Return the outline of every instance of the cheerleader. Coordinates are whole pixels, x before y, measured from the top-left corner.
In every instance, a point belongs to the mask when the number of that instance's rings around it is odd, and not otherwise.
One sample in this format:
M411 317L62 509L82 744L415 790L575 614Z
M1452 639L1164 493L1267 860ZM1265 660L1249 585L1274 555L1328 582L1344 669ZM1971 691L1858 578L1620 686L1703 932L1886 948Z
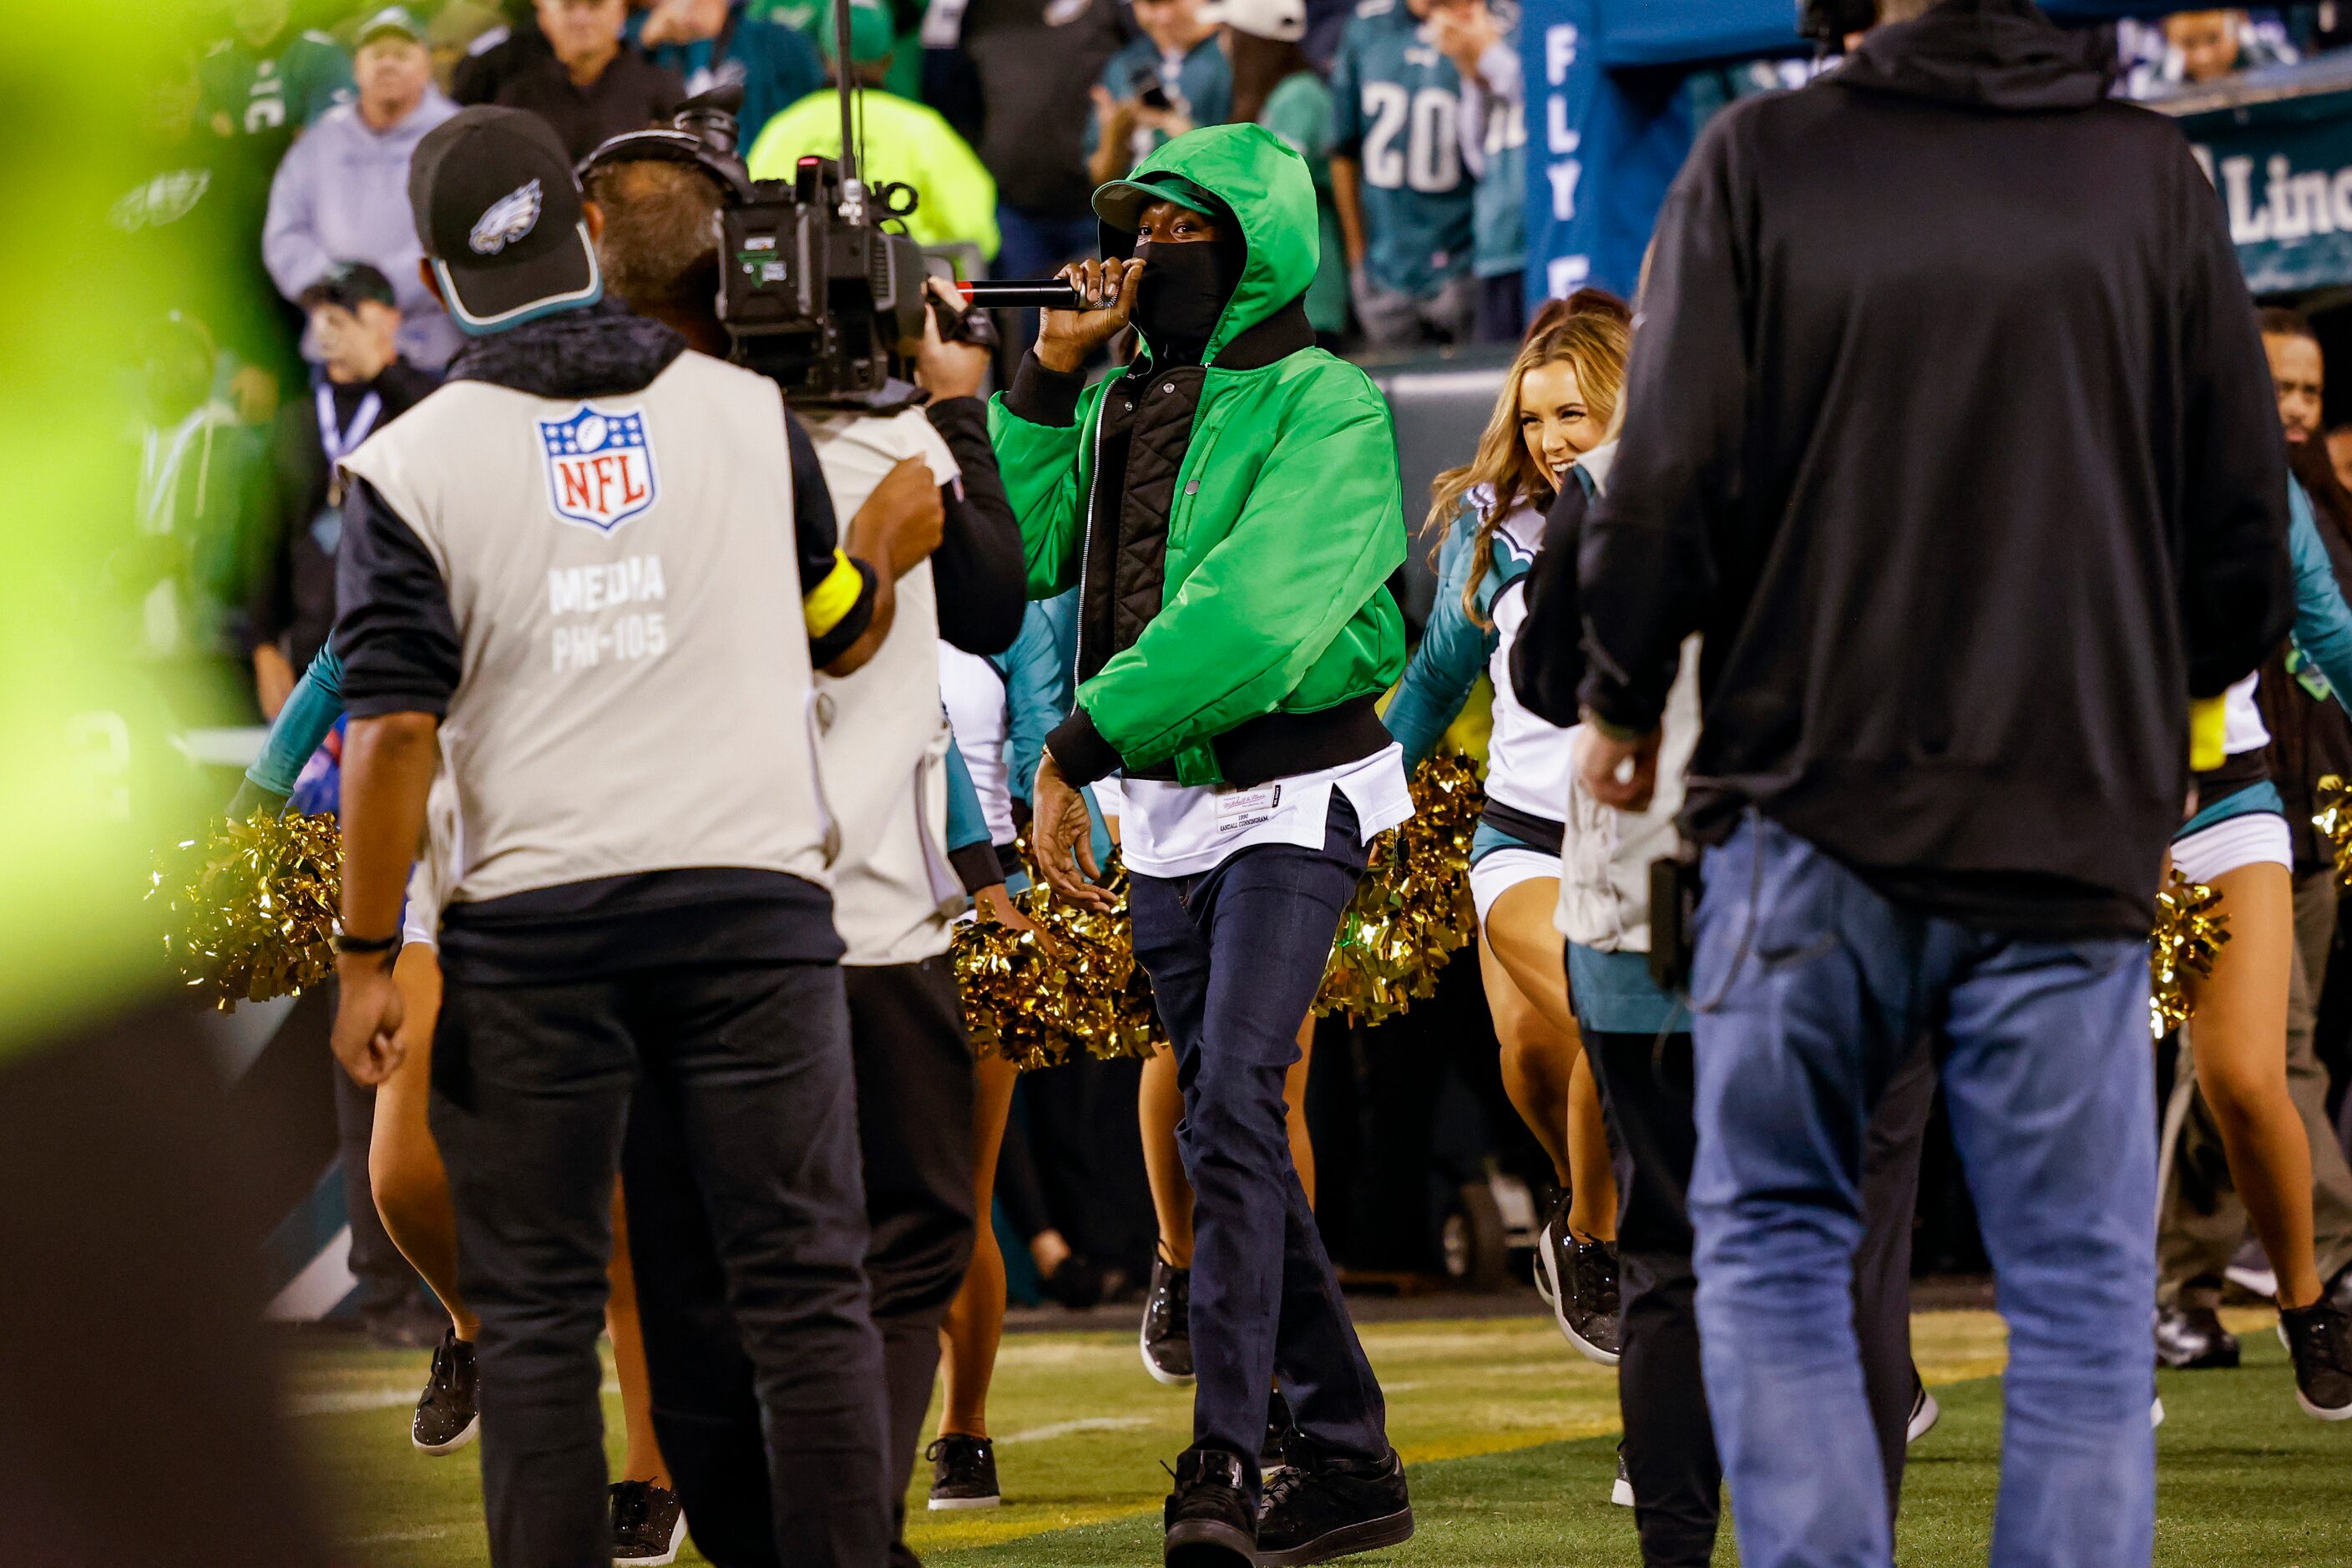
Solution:
M1545 513L1570 468L1603 439L1617 409L1630 331L1615 310L1601 307L1546 318L1514 362L1474 460L1438 477L1428 527L1444 531L1439 551L1440 587L1430 622L1384 719L1414 767L1433 750L1485 669L1495 689L1485 815L1474 838L1469 878L1480 923L1480 970L1502 1052L1503 1081L1513 1103L1550 1159L1562 1194L1539 1238L1536 1279L1569 1342L1591 1360L1613 1366L1619 1351L1615 1183L1597 1093L1574 1017L1553 910L1559 901L1564 809L1573 772L1570 733L1533 715L1514 696L1509 649L1526 613L1524 582L1541 545Z
M1026 930L1035 929L1012 900L1029 884L1014 847L1018 828L1015 783L1030 776L1045 735L1068 710L1076 596L1028 605L1020 635L1004 655L984 658L940 644L941 695L955 737L950 757L950 838L971 837L967 819L994 846L1005 881L976 896L976 917ZM925 1452L935 1470L927 1507L937 1511L998 1507L1003 1498L987 1420L987 1401L1006 1307L1006 1267L992 1219L996 1175L1020 1070L1003 1056L977 1060L972 1135L975 1235L971 1261L942 1326L942 1388L938 1434ZM1031 1239L1033 1258L1048 1289L1064 1270L1076 1274L1087 1267L1057 1232L1048 1229ZM1096 845L1098 858L1108 854L1107 839Z
M2268 773L2268 736L2255 701L2258 674L2232 685L2222 700L2222 760L2197 773L2193 812L2172 840L2173 869L2217 892L2230 934L2205 974L2189 974L2185 987L2193 1016L2188 1033L2194 1072L2221 1135L2230 1172L2276 1276L2282 1332L2293 1358L2299 1406L2319 1420L2352 1419L2352 1324L2328 1300L2315 1260L2311 1150L2306 1131L2289 1094L2286 1068L2287 1005L2294 952L2292 846L2282 799ZM2343 703L2352 689L2352 616L2339 590L2305 492L2290 481L2291 541L2296 589L2295 642Z

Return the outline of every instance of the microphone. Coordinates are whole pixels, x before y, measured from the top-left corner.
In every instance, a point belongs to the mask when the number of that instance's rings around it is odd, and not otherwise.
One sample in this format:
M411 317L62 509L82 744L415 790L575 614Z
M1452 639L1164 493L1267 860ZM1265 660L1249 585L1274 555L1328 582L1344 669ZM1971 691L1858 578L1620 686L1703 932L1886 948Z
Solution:
M1091 303L1063 279L1028 280L980 280L957 282L953 287L968 306L992 308L1034 307L1046 310L1082 310L1106 309L1111 302Z

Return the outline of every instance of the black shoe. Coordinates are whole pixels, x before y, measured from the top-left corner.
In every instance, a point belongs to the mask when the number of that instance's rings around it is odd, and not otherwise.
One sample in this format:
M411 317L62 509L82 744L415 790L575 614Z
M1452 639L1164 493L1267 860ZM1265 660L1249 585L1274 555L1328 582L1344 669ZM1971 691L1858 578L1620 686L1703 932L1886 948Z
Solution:
M434 1354L426 1384L419 1399L412 1423L412 1444L419 1452L435 1457L446 1456L470 1444L479 1435L478 1383L475 1344L457 1339L455 1330L445 1325L444 1335Z
M2176 1305L2158 1307L2153 1327L2158 1364L2173 1369L2226 1369L2238 1367L2242 1359L2240 1342L2224 1328L2211 1305Z
M1294 1432L1293 1415L1286 1399L1278 1389L1270 1394L1266 1429L1258 1458L1261 1484L1270 1483L1274 1477L1288 1467L1287 1447Z
M1256 1518L1249 1495L1245 1462L1238 1456L1217 1449L1187 1448L1173 1471L1174 1489L1163 1506L1165 1568L1253 1568L1256 1561Z
M1192 1383L1194 1373L1189 1332L1190 1268L1178 1268L1155 1256L1139 1337L1141 1357L1150 1375L1161 1384L1179 1385Z
M1412 1536L1414 1526L1402 1465L1392 1448L1378 1461L1344 1460L1319 1452L1305 1438L1295 1434L1290 1443L1290 1466L1268 1487L1258 1521L1257 1568L1291 1568L1402 1543Z
M1087 1310L1101 1303L1105 1293L1106 1275L1100 1267L1079 1254L1074 1253L1064 1258L1052 1276L1040 1279L1040 1289L1047 1298L1072 1310Z
M945 1435L933 1441L925 1450L925 1458L934 1465L934 1476L927 1506L930 1510L958 1510L997 1507L1003 1502L991 1439L962 1435Z
M1538 1292L1553 1309L1556 1323L1572 1346L1592 1362L1608 1366L1619 1364L1621 1342L1616 1257L1613 1247L1606 1243L1580 1241L1574 1237L1568 1225L1570 1196L1563 1193L1538 1237L1534 1279Z
M658 1565L673 1563L688 1535L680 1500L674 1491L649 1482L625 1480L611 1484L609 1493L614 1544L614 1563L617 1565Z
M2309 1307L2280 1312L2279 1332L2293 1359L2298 1405L2313 1418L2332 1422L2352 1419L2352 1318L2323 1299Z
M1940 1420L1940 1406L1932 1394L1926 1389L1915 1365L1914 1370L1915 1394L1906 1422L1906 1446L1916 1442L1927 1435Z

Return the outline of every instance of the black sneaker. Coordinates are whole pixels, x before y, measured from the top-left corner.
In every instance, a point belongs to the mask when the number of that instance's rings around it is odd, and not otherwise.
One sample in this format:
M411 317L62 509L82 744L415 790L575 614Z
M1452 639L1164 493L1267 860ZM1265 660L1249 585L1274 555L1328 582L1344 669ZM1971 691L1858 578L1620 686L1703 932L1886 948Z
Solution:
M1378 1461L1345 1460L1319 1452L1305 1437L1294 1435L1290 1443L1290 1466L1268 1486L1258 1521L1257 1568L1279 1568L1313 1563L1402 1543L1413 1535L1414 1524L1402 1466L1393 1448Z
M1187 1448L1173 1471L1174 1489L1163 1506L1165 1568L1254 1568L1257 1559L1256 1516L1249 1499L1245 1462L1238 1456L1218 1449Z
M412 1444L419 1452L435 1457L449 1455L473 1442L479 1433L478 1377L474 1343L457 1339L454 1328L445 1328L443 1338L434 1352L428 1380L417 1404L412 1425Z
M1278 1388L1270 1394L1266 1427L1258 1459L1262 1486L1288 1467L1287 1449L1295 1426L1291 1410Z
M1041 1278L1038 1287L1045 1296L1068 1310L1081 1311L1091 1310L1103 1302L1107 1286L1106 1270L1081 1254L1072 1253L1063 1260L1052 1276Z
M2352 1419L2352 1319L2323 1298L2309 1307L2280 1312L2279 1332L2293 1359L2298 1405L2313 1418L2332 1422Z
M1176 1268L1155 1255L1139 1338L1141 1358L1150 1377L1162 1384L1178 1385L1192 1383L1194 1373L1189 1333L1190 1268Z
M991 1439L962 1435L945 1435L934 1440L924 1452L935 1469L927 1506L930 1510L958 1510L997 1507L1003 1502Z
M614 1542L614 1563L617 1565L661 1565L674 1563L688 1533L680 1500L674 1491L649 1482L624 1480L610 1485L609 1495Z
M2237 1339L2225 1329L2211 1305L2176 1305L2158 1307L2154 1322L2154 1338L2157 1360L2159 1365L2174 1369L2235 1369L2241 1363L2241 1347Z
M1568 1226L1569 1194L1562 1194L1538 1239L1534 1277L1538 1292L1553 1309L1556 1323L1572 1346L1589 1359L1606 1367L1619 1364L1621 1340L1616 1255L1611 1244L1578 1240Z
M1916 1442L1927 1435L1940 1420L1940 1405L1926 1388L1915 1365L1914 1370L1915 1394L1906 1422L1906 1446Z

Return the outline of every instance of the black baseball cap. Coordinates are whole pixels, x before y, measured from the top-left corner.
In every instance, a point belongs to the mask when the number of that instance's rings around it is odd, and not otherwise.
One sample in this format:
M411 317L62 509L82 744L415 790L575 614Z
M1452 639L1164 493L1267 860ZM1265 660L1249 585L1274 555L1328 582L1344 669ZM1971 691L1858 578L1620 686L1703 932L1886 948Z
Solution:
M397 306L396 292L384 274L373 266L362 261L337 261L300 293L299 303L306 311L324 303L354 311L363 302L373 301L386 306Z
M423 137L411 161L409 193L417 235L443 290L450 315L461 331L478 336L594 302L603 296L601 274L583 215L583 199L567 151L543 119L524 111L488 104L463 109Z

